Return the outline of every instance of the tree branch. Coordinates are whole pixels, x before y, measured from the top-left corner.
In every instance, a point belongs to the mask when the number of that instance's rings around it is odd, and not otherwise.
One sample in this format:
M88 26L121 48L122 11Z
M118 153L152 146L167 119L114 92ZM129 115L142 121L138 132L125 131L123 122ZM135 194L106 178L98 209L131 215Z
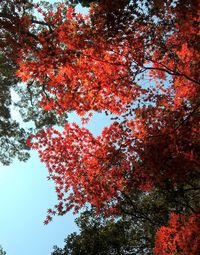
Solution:
M180 73L173 70L171 70L165 67L166 68L156 67L144 67L145 70L155 70L162 71L174 76L180 76L184 77L189 80L199 85L200 85L200 81L194 79L190 77L185 74Z

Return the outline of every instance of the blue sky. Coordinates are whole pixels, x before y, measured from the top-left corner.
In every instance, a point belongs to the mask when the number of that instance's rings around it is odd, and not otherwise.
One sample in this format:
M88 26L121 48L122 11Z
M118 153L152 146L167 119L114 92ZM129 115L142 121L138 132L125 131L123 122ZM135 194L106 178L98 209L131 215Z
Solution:
M56 204L56 192L55 194L53 183L47 180L48 171L45 166L41 164L36 153L32 152L30 160L26 163L15 161L11 165L7 167L0 165L0 201L1 205L0 210L0 244L7 253L7 255L51 255L53 245L57 245L63 247L65 237L74 231L78 230L74 222L75 216L70 213L61 217L54 217L53 222L46 226L43 223L46 215L47 209ZM100 134L104 126L111 122L108 117L102 114L96 114L91 120L87 127L96 135ZM73 112L69 117L69 122L78 122L80 125L80 120ZM20 116L14 112L16 119ZM54 3L58 1L50 1Z
M70 214L63 217L55 217L54 221L47 226L42 225L46 214L46 210L54 204L56 200L53 184L46 179L47 174L47 170L39 161L37 155L33 153L31 159L26 163L21 163L16 161L9 167L0 167L0 199L1 203L0 216L0 243L7 252L8 255L46 255L51 253L53 244L63 245L64 236L76 230L75 224L73 223L74 217Z

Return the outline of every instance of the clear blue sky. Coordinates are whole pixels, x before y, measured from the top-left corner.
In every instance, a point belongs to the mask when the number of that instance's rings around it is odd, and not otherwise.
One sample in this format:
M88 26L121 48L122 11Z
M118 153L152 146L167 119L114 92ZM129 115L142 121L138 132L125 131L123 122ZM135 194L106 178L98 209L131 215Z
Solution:
M11 165L7 167L0 165L0 243L8 255L51 255L53 245L57 245L63 248L64 242L64 238L69 234L77 230L77 228L74 222L75 216L69 213L67 215L60 217L54 217L53 222L46 226L42 224L46 215L46 210L56 204L56 196L53 184L45 178L48 174L46 167L40 163L36 153L33 152L30 160L26 163L15 161ZM111 121L103 115L97 113L92 119L88 126L88 127L95 135L100 134L103 127ZM74 121L80 123L80 121L75 114L71 114L69 119L72 123Z

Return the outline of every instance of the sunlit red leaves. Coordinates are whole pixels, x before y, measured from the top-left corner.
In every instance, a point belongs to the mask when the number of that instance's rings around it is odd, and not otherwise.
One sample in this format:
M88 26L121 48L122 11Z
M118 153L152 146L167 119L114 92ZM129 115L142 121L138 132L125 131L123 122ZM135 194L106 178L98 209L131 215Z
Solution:
M121 114L125 111L125 106L140 98L143 94L148 102L152 100L148 94L143 93L144 86L135 79L137 75L145 70L148 72L148 65L155 69L151 74L151 78L155 80L159 77L155 87L161 87L161 80L168 80L170 75L174 80L169 80L168 84L173 90L167 99L165 94L165 105L167 105L167 101L174 97L174 107L178 108L189 99L192 103L199 94L199 86L196 82L198 79L198 48L195 41L198 29L195 25L198 19L194 14L189 22L190 31L184 28L189 25L182 15L182 20L176 23L173 32L168 31L167 37L163 34L164 26L162 22L157 24L156 29L156 37L149 38L154 30L151 18L149 26L141 22L134 22L134 18L128 25L133 29L133 33L127 32L123 35L117 34L110 40L104 37L105 28L101 27L101 21L96 24L92 23L97 6L90 13L91 17L76 14L71 7L67 8L61 4L54 12L50 11L43 13L44 19L50 27L47 26L37 34L38 40L38 47L36 48L25 43L21 54L22 58L18 61L20 69L16 74L24 81L33 80L43 84L44 90L43 99L40 105L47 110L55 110L59 113L70 110L74 110L83 115L91 110L97 111L106 110L116 114ZM167 17L174 17L170 8L169 12ZM180 9L176 15L179 15ZM101 1L100 6L104 3ZM164 35L167 39L163 39ZM159 38L162 38L161 43Z
M43 107L49 109L56 109L60 112L74 109L81 115L90 110L108 110L113 113L120 114L124 111L125 106L140 95L139 87L136 83L132 81L132 77L129 75L131 66L130 60L127 57L130 52L130 48L127 52L125 45L122 46L101 40L101 37L97 36L90 25L90 21L87 18L76 15L71 9L67 9L67 19L60 24L59 21L53 32L50 30L41 31L38 35L40 46L38 49L29 50L28 53L32 56L32 60L24 60L24 57L19 61L20 69L17 74L24 82L31 79L45 85L45 89L53 100L53 105L49 106L49 98L44 99L42 102ZM56 19L59 19L55 12Z
M170 84L174 89L174 107L178 108L187 101L194 102L195 98L200 97L199 62L199 50L198 46L199 36L199 2L197 1L189 2L188 4L182 5L179 2L174 9L175 16L175 25L172 33L169 33L164 44L158 45L153 55L153 66L157 71L160 76L165 70L168 75L172 75L173 79L173 83ZM159 71L162 69L164 71ZM187 15L185 14L187 11Z
M111 126L104 129L101 135L95 138L87 129L78 127L76 124L66 124L65 129L62 134L52 128L34 135L29 143L31 147L39 152L41 159L47 165L49 172L49 177L54 180L58 197L62 204L61 211L57 211L58 214L62 214L73 208L76 212L87 203L95 206L97 211L102 210L109 215L110 209L115 210L122 197L122 193L129 193L134 186L145 191L150 191L155 185L160 185L167 180L175 184L183 181L189 171L198 171L200 164L199 153L200 139L198 131L199 119L193 116L184 121L182 118L182 113L170 112L161 108L145 109L138 111L135 119L122 123L115 122Z
M115 206L120 196L120 192L124 191L127 180L127 176L131 176L133 156L130 150L126 148L126 141L131 143L130 138L121 128L116 122L108 128L104 130L102 136L95 138L86 128L80 128L75 124L72 125L66 124L64 132L60 133L53 129L49 129L45 132L40 132L28 142L32 148L38 150L41 159L48 167L50 178L54 180L57 194L59 199L63 205L62 210L56 212L59 214L65 212L72 208L76 211L86 204L84 203L89 203L94 206L98 210Z
M155 255L169 255L173 254L190 255L198 255L200 248L200 234L199 236L200 228L200 214L192 214L188 216L184 215L180 215L172 213L170 217L169 224L168 226L163 226L159 228L157 232L156 237L154 252Z

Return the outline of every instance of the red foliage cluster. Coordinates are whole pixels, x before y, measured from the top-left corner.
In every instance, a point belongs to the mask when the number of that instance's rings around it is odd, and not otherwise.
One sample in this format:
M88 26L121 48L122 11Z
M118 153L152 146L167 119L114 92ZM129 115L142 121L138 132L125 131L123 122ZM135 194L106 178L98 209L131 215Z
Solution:
M184 215L180 215L172 213L170 217L169 224L167 227L163 226L159 228L157 232L156 237L154 252L155 255L170 255L174 254L189 255L198 255L200 250L200 234L199 236L200 228L200 214L192 214L188 216Z
M196 103L196 99L200 93L199 78L199 59L200 57L198 44L199 38L198 36L199 32L199 23L200 19L199 6L199 1L188 1L188 3L183 4L179 3L175 8L175 10L170 10L168 13L169 17L173 18L174 12L176 13L175 25L173 29L173 33L169 34L163 47L163 49L159 47L155 41L155 45L159 48L156 49L152 59L153 65L157 70L156 71L162 78L164 69L168 74L173 74L174 99L174 103L175 107L180 107L182 103L186 102L188 100L194 100Z
M125 110L125 106L141 95L139 87L132 79L130 75L131 59L129 55L132 50L125 45L114 44L100 38L95 32L91 26L90 19L74 12L73 8L67 8L65 17L62 16L63 9L61 5L55 13L47 12L45 20L51 20L55 26L53 31L45 29L38 34L39 45L37 49L28 47L22 49L21 55L22 57L19 61L20 70L16 74L25 82L31 79L45 85L45 91L41 106L46 110L57 109L58 113L69 110L75 110L81 115L91 110L99 111L100 110L107 110L113 113L120 114ZM31 56L30 61L25 58L26 54Z
M120 197L120 192L125 191L129 177L133 168L132 163L135 157L132 152L132 144L131 137L128 133L124 131L118 123L113 123L109 128L105 128L101 136L95 138L87 129L78 127L75 123L71 125L66 124L64 132L60 133L53 129L48 129L45 133L41 132L36 135L37 142L33 136L32 138L33 144L30 140L31 147L39 151L42 162L45 162L49 170L49 177L55 181L56 189L59 199L63 207L58 208L58 213L61 214L65 211L75 207L75 211L79 210L85 203L90 203L98 209L105 207L109 208L116 204ZM129 143L129 149L126 148Z
M105 213L116 208L122 197L123 193L129 193L134 186L144 190L149 190L154 186L166 180L170 180L175 183L183 181L187 173L192 170L198 170L200 166L200 160L198 151L200 138L198 131L199 120L195 118L188 119L187 122L180 123L177 112L170 115L158 109L147 109L137 113L137 119L128 121L122 124L115 122L109 128L105 128L100 136L95 138L87 129L78 127L76 124L66 124L64 132L61 133L54 129L50 129L41 132L32 137L29 145L34 149L38 150L42 161L46 164L49 170L50 178L55 181L56 189L61 205L58 209L58 214L62 214L72 208L76 211L87 203L93 204L98 210L103 209ZM172 123L177 125L173 128ZM159 130L163 127L162 132Z

